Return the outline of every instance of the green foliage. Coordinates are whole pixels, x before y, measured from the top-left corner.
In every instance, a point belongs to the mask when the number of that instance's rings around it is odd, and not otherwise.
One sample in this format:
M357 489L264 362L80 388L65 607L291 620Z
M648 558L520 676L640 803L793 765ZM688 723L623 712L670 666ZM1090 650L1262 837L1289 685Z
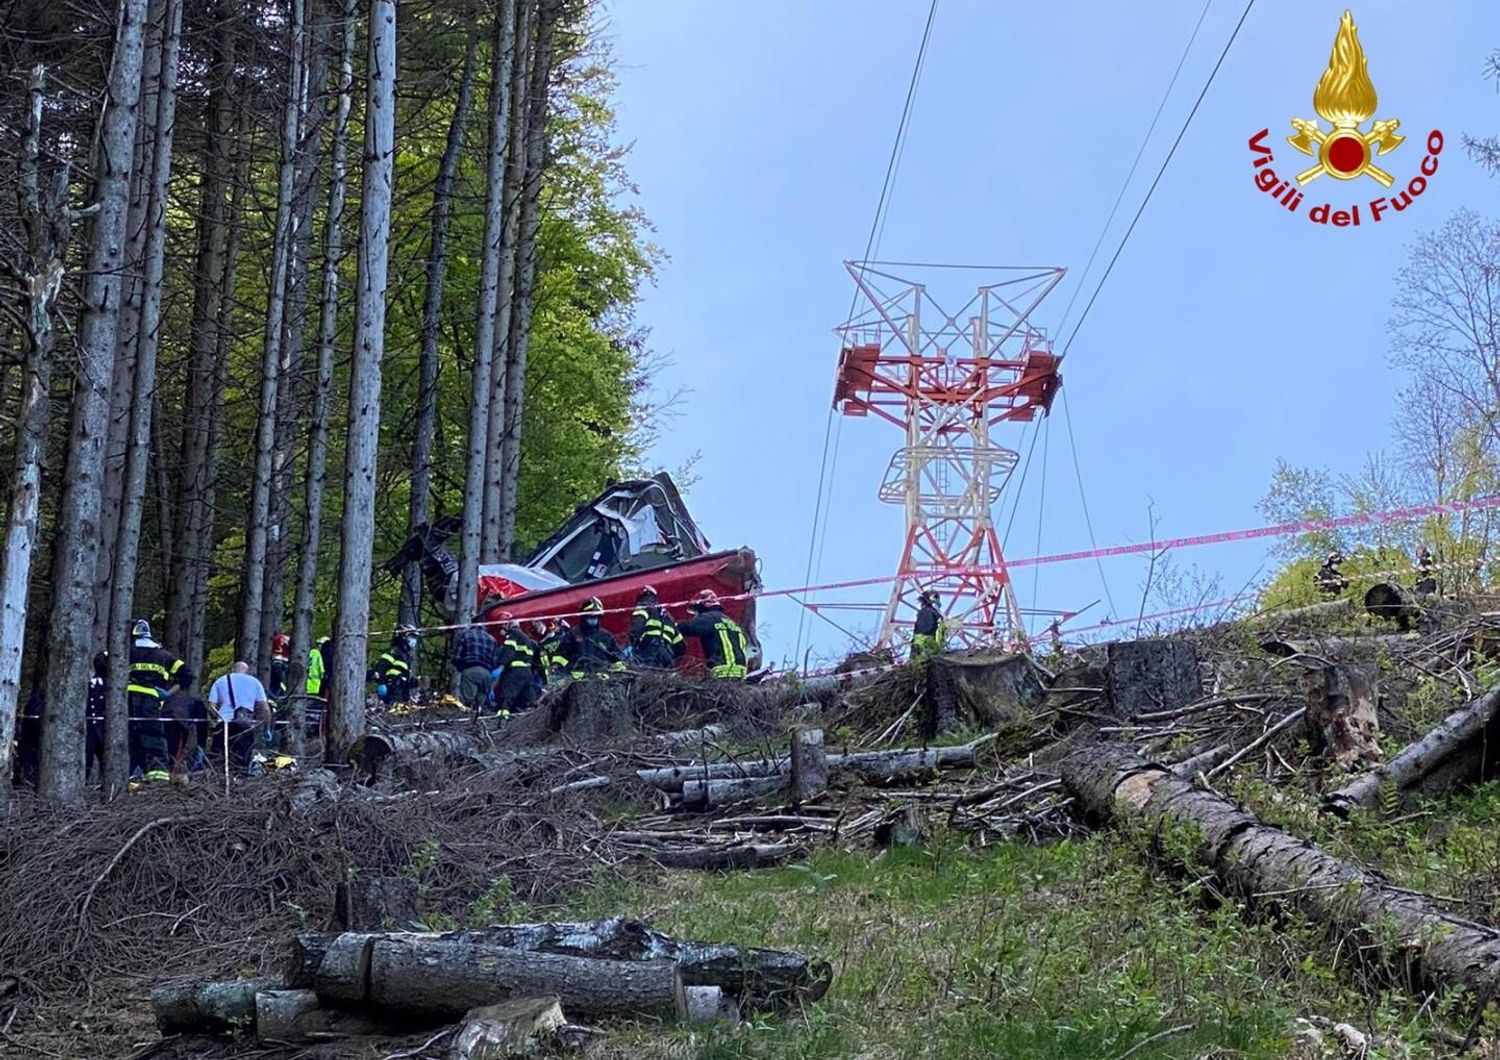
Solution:
M1342 595L1358 606L1362 604L1365 592L1377 581L1393 580L1410 584L1409 572L1414 560L1410 555L1391 547L1374 548L1358 547L1349 552L1340 570L1349 583ZM1292 559L1279 570L1263 590L1262 605L1265 609L1302 606L1332 599L1315 585L1314 577L1326 558L1326 551Z

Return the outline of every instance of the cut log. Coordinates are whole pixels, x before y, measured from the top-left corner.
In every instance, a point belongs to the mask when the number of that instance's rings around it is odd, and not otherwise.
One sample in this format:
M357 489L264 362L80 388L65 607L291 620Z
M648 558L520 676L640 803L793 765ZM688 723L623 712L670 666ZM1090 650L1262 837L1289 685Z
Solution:
M926 740L961 729L993 730L1031 715L1040 707L1047 693L1042 674L1030 657L1024 654L979 653L971 655L947 654L934 657L927 661L921 732Z
M723 872L771 867L782 864L803 853L805 848L794 843L772 844L737 843L723 846L701 846L672 849L654 849L641 852L641 856L654 861L665 868Z
M1366 611L1373 616L1394 622L1402 632L1409 631L1414 623L1420 622L1423 612L1414 595L1397 585L1387 582L1378 582L1367 590L1363 600Z
M255 1027L257 1040L266 1043L286 1043L299 1044L380 1033L385 1029L374 1020L342 1010L322 1007L315 992L311 990L272 990L257 992L255 996Z
M726 997L722 988L715 986L690 986L685 988L687 1008L686 1019L690 1023L738 1022L738 1008Z
M453 1060L489 1060L532 1055L540 1051L556 1038L558 1031L567 1023L558 996L520 998L472 1009L468 1013L454 1040L451 1055Z
M684 783L694 781L763 777L768 775L785 772L789 767L789 759L781 757L776 758L689 764L637 770L636 774L644 783L668 792L677 792L682 790Z
M1128 720L1139 714L1180 707L1201 698L1202 690L1196 646L1191 641L1155 638L1110 643L1107 647L1106 688L1113 711L1118 717Z
M1445 913L1433 899L1395 888L1375 871L1331 855L1307 842L1261 822L1248 811L1157 764L1147 762L1128 747L1110 742L1078 745L1060 764L1063 782L1087 811L1102 818L1145 823L1140 835L1159 835L1165 828L1193 838L1184 853L1192 871L1215 873L1221 889L1266 912L1295 911L1343 936L1352 936L1392 966L1414 990L1461 988L1488 999L1500 988L1500 931Z
M1487 777L1495 770L1500 753L1500 687L1496 687L1452 714L1422 738L1408 745L1385 765L1364 773L1325 797L1324 809L1345 817L1354 807L1373 808L1381 804L1383 790L1396 802L1412 794L1443 795L1471 781Z
M1346 597L1334 600L1325 601L1293 608L1282 608L1260 612L1249 617L1247 621L1253 624L1263 625L1298 622L1303 620L1322 621L1343 615L1351 610L1351 603Z
M986 736L967 744L946 747L897 749L825 755L830 777L852 773L869 780L891 780L936 769L969 767L975 764L979 750L993 738ZM666 791L683 791L688 783L724 780L750 780L779 777L781 783L760 791L774 790L790 780L790 759L778 758L715 763L637 770L637 776L646 783ZM746 790L754 790L754 785L746 785ZM702 788L694 788L695 792L701 794Z
M1379 748L1375 738L1379 731L1377 712L1378 695L1376 679L1372 670L1346 662L1335 665L1318 665L1305 670L1302 680L1307 706L1306 718L1314 749L1324 751L1335 764L1346 767L1360 761L1373 761L1379 757Z
M669 753L678 753L684 751L695 751L701 749L703 745L718 740L723 734L725 726L713 724L692 729L661 733L653 737L654 742L665 751Z
M677 964L669 960L616 961L512 948L482 938L409 934L355 938L368 971L364 981L352 984L339 966L330 975L330 962L350 935L336 939L319 969L313 986L325 1002L438 1018L461 1016L470 1009L515 998L556 995L569 1012L590 1017L653 1017L667 1019L682 1017L686 1009L682 978Z
M827 789L829 780L829 764L824 748L824 735L822 729L800 728L792 734L790 763L791 769L791 789L794 800L799 803L815 798Z
M276 989L282 985L278 979L259 978L224 982L190 982L158 986L151 991L151 1000L157 1027L163 1035L183 1033L217 1034L248 1029L256 1023L256 993Z
M622 961L666 960L678 964L686 985L718 985L735 998L745 997L758 1004L784 1002L815 1002L823 996L831 982L832 966L795 952L676 939L656 931L638 921L618 917L595 921L513 924L445 934L389 935L302 933L294 939L291 976L310 985L330 959L338 970L361 965L348 957L349 949L366 950L370 940L383 937L465 941L539 952ZM339 986L338 999L359 997L360 990Z
M788 788L790 781L790 772L784 772L768 776L685 781L682 786L682 805L690 807L704 809L760 797L784 791Z
M417 881L410 876L363 878L338 884L335 890L333 922L341 930L371 931L403 927L419 920Z

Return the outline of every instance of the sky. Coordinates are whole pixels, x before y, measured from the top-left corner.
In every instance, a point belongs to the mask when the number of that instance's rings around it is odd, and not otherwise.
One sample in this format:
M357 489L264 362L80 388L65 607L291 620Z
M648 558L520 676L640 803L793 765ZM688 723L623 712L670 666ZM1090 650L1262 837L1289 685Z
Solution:
M1308 221L1312 205L1365 203L1383 191L1369 179L1312 182L1295 216L1255 188L1249 137L1268 127L1275 168L1289 175L1308 163L1286 143L1292 117L1313 118L1312 91L1326 64L1344 2L1257 0L1061 366L1078 472L1060 404L1042 425L1023 490L1002 498L1003 519L1019 504L1005 552L1013 558L1090 548L1078 478L1100 547L1159 537L1251 527L1277 459L1349 473L1391 442L1384 426L1405 377L1389 366L1388 308L1409 240L1466 206L1500 217L1500 185L1465 156L1461 135L1500 133L1500 94L1482 75L1485 56L1500 46L1500 4L1477 0L1417 4L1364 0L1353 10L1383 117L1397 117L1408 141L1381 161L1402 185L1419 171L1428 130L1442 130L1445 145L1426 190L1404 213L1342 229ZM684 391L679 414L649 459L672 472L697 455L687 503L715 547L754 547L768 588L804 586L841 324L855 291L842 263L863 255L928 9L927 0L611 0L603 15L618 67L618 136L632 145L627 165L666 259L638 312L654 349L671 359L652 382L657 395ZM940 0L877 255L881 260L1062 266L1070 271L1032 323L1067 337L1246 7L1243 0L1213 0L1091 272L1084 268L1204 6L1203 0L1010 2ZM837 451L825 541L812 583L891 574L899 556L904 515L875 494L901 432L880 420L833 417ZM1021 605L1075 610L1106 596L1075 624L1138 614L1146 559L1057 564L1015 572ZM1183 550L1177 561L1220 576L1227 596L1275 568L1263 542ZM801 608L783 597L761 601L759 629L772 661L795 654ZM817 618L803 620L802 650L836 657L849 637ZM994 438L1023 452L1031 437L1018 425ZM882 588L824 597L883 601Z

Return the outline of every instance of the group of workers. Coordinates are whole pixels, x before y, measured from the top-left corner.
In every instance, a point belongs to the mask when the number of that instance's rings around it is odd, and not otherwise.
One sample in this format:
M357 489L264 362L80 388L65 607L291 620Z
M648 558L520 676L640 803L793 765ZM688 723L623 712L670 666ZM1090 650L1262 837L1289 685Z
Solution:
M455 637L449 661L459 675L459 697L472 712L492 706L498 714L509 714L529 709L548 682L596 678L627 669L664 672L674 670L685 653L687 636L698 639L711 677L740 680L748 674L749 640L743 629L725 613L722 600L712 590L703 590L686 606L690 616L680 625L660 601L656 588L647 585L638 593L624 645L600 624L606 608L596 596L581 606L576 627L565 618L520 622L512 612L502 610L491 616L499 636L492 636L484 625L466 626Z
M1325 595L1338 596L1349 587L1349 580L1340 569L1347 559L1340 550L1334 548L1326 557L1323 563L1313 575L1314 586ZM1434 555L1426 545L1419 548L1415 565L1412 569L1417 578L1412 590L1420 595L1429 595L1437 593L1436 565Z

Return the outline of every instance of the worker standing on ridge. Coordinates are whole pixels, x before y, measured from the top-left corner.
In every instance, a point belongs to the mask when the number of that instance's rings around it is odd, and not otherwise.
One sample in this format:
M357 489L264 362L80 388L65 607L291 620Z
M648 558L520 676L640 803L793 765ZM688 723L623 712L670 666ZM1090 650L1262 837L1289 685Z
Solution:
M685 650L684 639L676 624L664 608L658 605L658 594L654 587L648 585L639 592L629 628L629 641L632 661L637 668L645 670L672 670Z
M721 599L711 590L705 589L687 606L692 615L680 628L681 633L699 638L710 675L716 678L742 679L748 674L748 639L741 627L724 613Z
M538 646L524 631L511 612L501 611L493 616L505 638L499 649L493 689L497 715L503 717L529 709L535 705L537 693L536 678L539 667Z
M499 666L499 650L495 640L485 626L476 624L462 627L454 638L449 662L459 675L459 699L475 718L489 700L493 673Z
M929 589L921 592L918 599L919 608L914 624L911 656L913 662L939 654L945 650L948 634L947 622L939 608L939 595L936 590Z
M305 713L307 735L314 736L320 735L328 701L331 696L331 670L336 642L332 636L324 636L309 651L307 677L305 689L307 698Z
M607 671L624 669L625 665L619 646L611 635L600 626L600 617L605 609L598 597L592 597L581 606L579 627L565 633L558 646L557 654L561 657L565 670L574 678L604 675Z
M408 697L411 674L411 664L417 644L416 630L412 627L403 625L397 629L393 637L391 647L380 655L375 664L367 674L366 680L379 681L378 693L382 702L387 704L405 702Z
M192 676L181 659L174 656L152 637L151 627L146 619L137 619L133 625L127 693L129 721L131 776L141 775L146 781L167 781L171 779L170 762L161 715L161 706L174 685L185 682L190 684Z
M1314 575L1314 585L1326 595L1336 596L1343 592L1349 585L1348 579L1342 575L1340 568L1345 559L1341 552L1335 549L1329 553L1324 563Z
M272 656L270 668L270 682L265 688L273 700L282 700L286 695L290 645L290 636L277 631L271 638L271 648Z

